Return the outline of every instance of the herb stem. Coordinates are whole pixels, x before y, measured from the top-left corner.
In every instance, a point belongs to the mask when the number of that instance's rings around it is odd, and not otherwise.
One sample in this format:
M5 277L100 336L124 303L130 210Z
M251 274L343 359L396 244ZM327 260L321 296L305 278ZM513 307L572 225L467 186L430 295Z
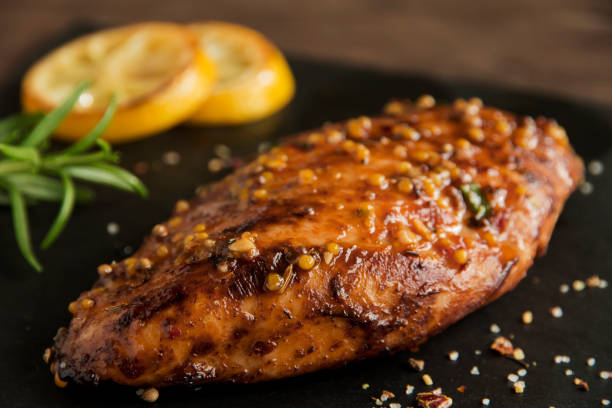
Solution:
M116 153L100 151L92 153L76 155L74 156L62 154L44 158L41 168L53 170L70 165L80 165L94 163L107 160L113 162L118 162L118 156Z
M12 160L9 159L5 160L0 160L0 175L5 174L27 172L33 170L33 166L32 163L18 160Z
M9 198L11 203L13 218L13 223L15 235L18 245L25 259L36 271L40 272L42 271L42 267L33 252L31 242L29 230L29 225L25 202L20 192L13 185L7 185L9 193Z
M91 147L97 141L99 137L110 123L113 117L117 104L117 98L116 94L113 94L108 106L99 122L96 125L84 138L67 148L63 153L71 155L85 151Z
M41 248L46 249L54 242L65 227L69 219L74 206L76 194L74 184L68 175L63 170L60 174L64 189L64 194L60 208L60 209L53 223L41 244Z
M44 117L34 128L30 134L25 138L21 144L23 146L35 147L38 146L48 138L55 129L69 113L81 94L87 87L89 85L89 81L82 81L77 87L63 103Z

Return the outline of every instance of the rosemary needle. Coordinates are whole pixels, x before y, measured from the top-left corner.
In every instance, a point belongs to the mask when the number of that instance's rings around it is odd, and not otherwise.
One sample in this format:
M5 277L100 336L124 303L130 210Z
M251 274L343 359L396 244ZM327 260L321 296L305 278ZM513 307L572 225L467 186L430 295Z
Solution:
M41 119L28 136L21 143L22 146L38 146L48 138L54 130L69 113L81 94L87 87L89 85L89 81L82 81L77 87L62 104Z
M66 225L74 206L76 196L75 191L74 183L66 173L63 170L60 174L64 188L64 194L60 208L60 209L53 223L41 244L41 248L46 249L52 244L62 231Z
M92 130L83 138L79 141L73 144L63 151L64 154L73 154L80 153L87 150L93 146L98 138L110 123L116 109L117 103L117 99L116 95L113 95L105 112L100 120Z
M13 186L9 185L8 188L10 197L10 201L13 215L13 220L17 244L28 263L39 272L42 271L42 267L34 254L31 246L31 242L29 230L29 225L26 207L22 194Z
M74 178L91 183L102 184L145 197L149 194L146 188L136 176L115 165L119 158L108 143L99 138L111 121L117 106L117 98L113 95L101 119L85 137L60 152L47 152L48 139L56 128L69 113L81 94L87 87L90 82L84 81L77 86L61 105L46 115L29 113L13 115L0 121L0 205L11 206L15 237L22 255L31 266L38 271L42 271L42 267L33 250L30 236L27 206L43 201L60 202L60 208L40 246L44 249L48 248L59 236L67 224L76 202L93 199L93 193L90 189L74 184Z
M35 114L15 114L0 121L0 143L8 143L18 137L19 137L19 132L30 128L40 121L43 115L37 113Z

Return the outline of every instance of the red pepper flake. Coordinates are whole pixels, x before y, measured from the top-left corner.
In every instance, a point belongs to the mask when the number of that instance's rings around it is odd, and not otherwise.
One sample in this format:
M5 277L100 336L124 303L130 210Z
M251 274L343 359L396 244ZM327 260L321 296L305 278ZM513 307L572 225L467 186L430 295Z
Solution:
M503 336L498 336L491 345L489 349L496 351L500 354L504 356L513 356L514 348L510 340Z
M467 387L464 385L462 385L458 387L457 390L458 391L462 393L464 393Z
M448 408L452 406L453 400L449 397L434 390L430 392L425 392L417 394L417 402L421 408Z
M171 340L181 336L181 331L180 329L173 326L168 326L166 329L166 334L169 339L171 339Z
M577 377L575 377L574 380L574 384L581 390L586 391L588 392L590 388L587 382Z

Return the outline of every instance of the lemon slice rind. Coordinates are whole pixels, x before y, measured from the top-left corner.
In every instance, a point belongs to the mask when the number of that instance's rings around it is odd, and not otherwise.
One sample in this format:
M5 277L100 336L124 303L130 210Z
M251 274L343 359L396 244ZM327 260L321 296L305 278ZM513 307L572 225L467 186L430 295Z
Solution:
M60 140L73 141L85 135L99 120L113 91L119 95L119 104L113 119L103 135L104 139L114 143L135 140L171 127L191 116L212 90L215 74L215 68L199 49L198 40L190 30L177 24L152 22L101 31L77 39L53 51L38 62L26 73L22 85L22 104L25 111L51 111L75 85L83 79L92 79L92 86L82 94L74 109L57 128L54 136Z
M191 23L189 27L198 35L202 49L211 62L216 65L218 80L208 98L187 121L193 124L210 125L235 125L254 121L273 114L285 106L293 97L295 90L295 81L290 68L281 52L259 32L240 25L220 22Z

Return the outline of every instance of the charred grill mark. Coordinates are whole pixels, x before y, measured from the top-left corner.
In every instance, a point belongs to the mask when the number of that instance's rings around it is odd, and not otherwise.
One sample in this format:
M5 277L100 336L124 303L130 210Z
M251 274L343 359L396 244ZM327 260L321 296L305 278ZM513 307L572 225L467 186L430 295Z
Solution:
M238 300L251 296L265 292L264 284L267 274L274 272L278 273L282 276L288 265L296 263L299 256L306 253L306 249L302 247L295 248L287 245L268 249L259 255L251 259L233 259L229 269L233 275L233 279L228 288L228 293L231 299Z
M295 220L307 219L315 215L317 211L319 211L324 208L322 204L317 202L310 202L307 197L301 197L298 199L286 199L281 202L277 202L270 210L266 216L259 221L259 225L289 223L297 221Z
M417 256L391 255L385 253L360 251L350 258L352 262L351 273L337 274L331 278L328 285L330 296L334 301L319 308L320 315L345 318L352 324L369 331L376 331L385 335L406 326L410 322L430 319L429 313L423 312L420 318L414 320L418 310L427 310L427 305L435 303L436 295L442 291L431 286L433 282L428 281L429 271L434 275L437 266L429 261L425 261ZM359 275L353 270L355 266L377 272L372 277L377 283L379 291L392 291L399 281L407 286L416 285L410 293L400 293L396 301L389 300L384 307L362 304L353 292L359 284L350 278ZM407 276L412 276L414 283L409 283Z
M269 340L265 341L257 341L253 346L252 350L254 354L258 356L262 356L268 354L274 350L277 346L277 343L273 341Z
M246 329L236 329L233 333L233 337L235 340L239 340L247 335L250 332Z
M143 295L138 296L128 307L128 310L122 314L115 324L115 330L121 330L129 326L134 320L145 321L149 319L158 312L171 306L175 303L182 301L186 296L186 289L181 285L169 286L151 294Z
M239 278L235 279L233 284L228 288L228 293L229 297L233 300L239 300L256 294L261 291L260 289L263 284L263 280L252 274L244 274Z
M329 286L333 299L334 298L337 300L341 300L345 295L344 289L343 288L340 282L340 278L339 275L335 275L330 281Z
M88 363L90 359L90 355L87 353L85 353L81 358L79 362L82 366L83 365Z
M144 371L143 365L136 359L122 359L120 362L118 367L122 374L129 378L133 379L138 377L142 375Z
M311 346L306 349L302 348L296 349L294 354L295 358L299 359L304 357L308 355L313 353L316 349L314 346Z
M281 249L282 250L284 259L287 264L295 264L300 255L306 254L307 252L306 248L302 246L294 247L288 246Z
M211 263L214 268L217 269L219 265L225 263L229 261L228 256L229 251L227 247L227 243L223 242L218 247L217 251L211 255L210 260Z
M190 354L195 357L205 355L211 352L215 347L213 342L205 340L202 340L198 341L192 346Z
M322 204L314 202L306 203L303 199L297 200L284 200L280 202L273 201L267 204L267 212L260 211L253 215L246 221L239 225L226 228L221 232L221 236L230 237L234 237L244 232L269 225L284 224L296 224L296 220L301 220L315 215L317 210L322 208Z
M293 144L292 142L289 146L293 147L298 150L304 152L308 152L313 150L314 149L314 145L311 143L307 143L294 142Z
M259 256L250 260L244 259L235 259L230 269L233 274L233 278L232 282L228 288L228 293L231 299L238 300L263 292L264 282L269 269L267 261L264 257Z
M263 217L259 214L249 219L245 222L241 224L224 229L221 233L225 235L232 236L238 235L253 228Z
M299 208L291 213L291 215L297 218L302 218L308 215L314 215L315 213L314 209L312 207L308 206L304 206L304 207Z

